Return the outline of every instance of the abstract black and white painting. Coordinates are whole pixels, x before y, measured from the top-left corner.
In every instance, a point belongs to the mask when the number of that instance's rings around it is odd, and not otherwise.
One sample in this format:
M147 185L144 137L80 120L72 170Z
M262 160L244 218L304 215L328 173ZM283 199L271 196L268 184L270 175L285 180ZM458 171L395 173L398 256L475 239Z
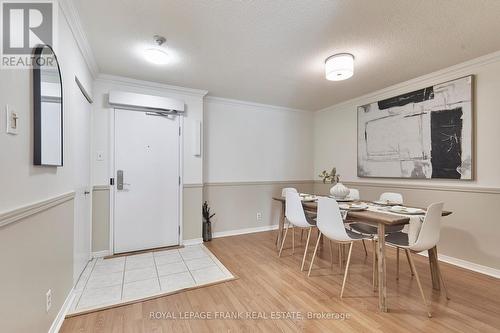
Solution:
M472 179L472 76L454 80L358 107L358 177L429 178L459 179L468 180Z

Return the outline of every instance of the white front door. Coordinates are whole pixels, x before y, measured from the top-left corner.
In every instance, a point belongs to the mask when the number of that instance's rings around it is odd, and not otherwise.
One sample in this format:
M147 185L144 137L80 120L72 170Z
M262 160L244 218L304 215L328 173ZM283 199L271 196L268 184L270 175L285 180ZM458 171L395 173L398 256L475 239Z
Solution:
M91 106L90 104L75 84L73 103L70 108L71 112L70 116L72 124L71 135L73 142L72 154L74 166L74 186L75 190L74 211L74 267L73 274L75 284L90 258L91 250L91 203L92 199L91 182L90 128L91 120Z
M115 134L114 161L115 177L114 196L114 253L120 253L175 245L179 245L180 162L180 117L174 116L168 118L145 112L115 109L114 114Z

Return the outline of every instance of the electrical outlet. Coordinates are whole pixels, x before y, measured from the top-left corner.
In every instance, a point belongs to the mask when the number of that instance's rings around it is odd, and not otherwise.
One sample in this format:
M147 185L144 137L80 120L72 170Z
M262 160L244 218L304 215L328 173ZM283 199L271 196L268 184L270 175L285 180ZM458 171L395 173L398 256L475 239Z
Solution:
M52 293L51 289L49 289L46 294L46 312L50 312L49 311L52 305Z
M258 212L256 215L256 218L258 222L262 221L262 213Z

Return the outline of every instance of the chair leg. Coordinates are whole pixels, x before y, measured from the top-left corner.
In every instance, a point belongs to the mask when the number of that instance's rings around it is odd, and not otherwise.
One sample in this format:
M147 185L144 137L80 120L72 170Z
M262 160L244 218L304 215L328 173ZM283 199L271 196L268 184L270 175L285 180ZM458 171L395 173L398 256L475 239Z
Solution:
M362 243L364 248L365 254L366 257L368 255L366 246L365 241L363 238Z
M289 225L288 223L285 229L285 234L284 234L282 242L279 253L279 257L281 257L282 252L283 248L286 238L288 230Z
M310 227L308 231L307 239L306 242L304 252L301 268L301 271L303 271L305 261L309 244L311 232L312 231L312 227Z
M400 258L399 260L400 256L400 249L401 248L397 247L396 264L396 280L399 280L399 274Z
M295 229L293 225L292 226L292 255L294 254L295 246Z
M278 247L282 244L279 244L280 236L283 236L283 230L278 228L278 231L276 236L276 240L275 242L277 247ZM284 227L285 220L284 216L281 221L280 219L280 224L281 222L282 221Z
M341 290L340 297L342 299L345 286L346 281L349 268L350 263L351 255L353 244L353 242L351 242L349 248L349 250L346 265L343 281Z
M445 294L446 299L449 300L450 300L450 298L445 284L444 277L443 277L439 263L437 263L439 278L440 276L441 283L443 287Z
M300 244L302 244L303 236L304 229L302 227L301 229Z
M342 249L342 244L339 243L338 245L339 261L339 267L341 271L342 269L343 264Z
M378 287L378 268L376 242L375 240L372 240L372 244L373 260L373 276L372 280L373 286L373 291L376 292Z
M418 273L415 266L413 259L409 250L405 249L406 254L408 258L412 269L415 274L415 276L422 298L427 309L428 314L429 318L433 316L432 315L430 309L430 305L427 301L421 284Z
M317 251L321 238L322 235L320 231L317 238L317 240L313 254L310 265L308 273L308 278L310 275L311 271L314 261Z
M329 241L330 256L331 262L331 266L333 269L333 255L332 242L330 239Z
M412 266L410 262L410 259L409 252L405 250L405 253L407 258L408 264L409 264L412 277L415 276L415 272L413 267Z

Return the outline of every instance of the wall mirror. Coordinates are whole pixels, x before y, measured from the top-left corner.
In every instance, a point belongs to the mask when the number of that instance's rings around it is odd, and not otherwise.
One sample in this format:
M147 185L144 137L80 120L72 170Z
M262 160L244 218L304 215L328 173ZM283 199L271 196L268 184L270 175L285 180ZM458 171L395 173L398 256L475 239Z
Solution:
M57 58L53 50L50 46L44 45L36 48L34 54L33 74L34 112L34 165L57 166L63 166L63 95L61 74Z

